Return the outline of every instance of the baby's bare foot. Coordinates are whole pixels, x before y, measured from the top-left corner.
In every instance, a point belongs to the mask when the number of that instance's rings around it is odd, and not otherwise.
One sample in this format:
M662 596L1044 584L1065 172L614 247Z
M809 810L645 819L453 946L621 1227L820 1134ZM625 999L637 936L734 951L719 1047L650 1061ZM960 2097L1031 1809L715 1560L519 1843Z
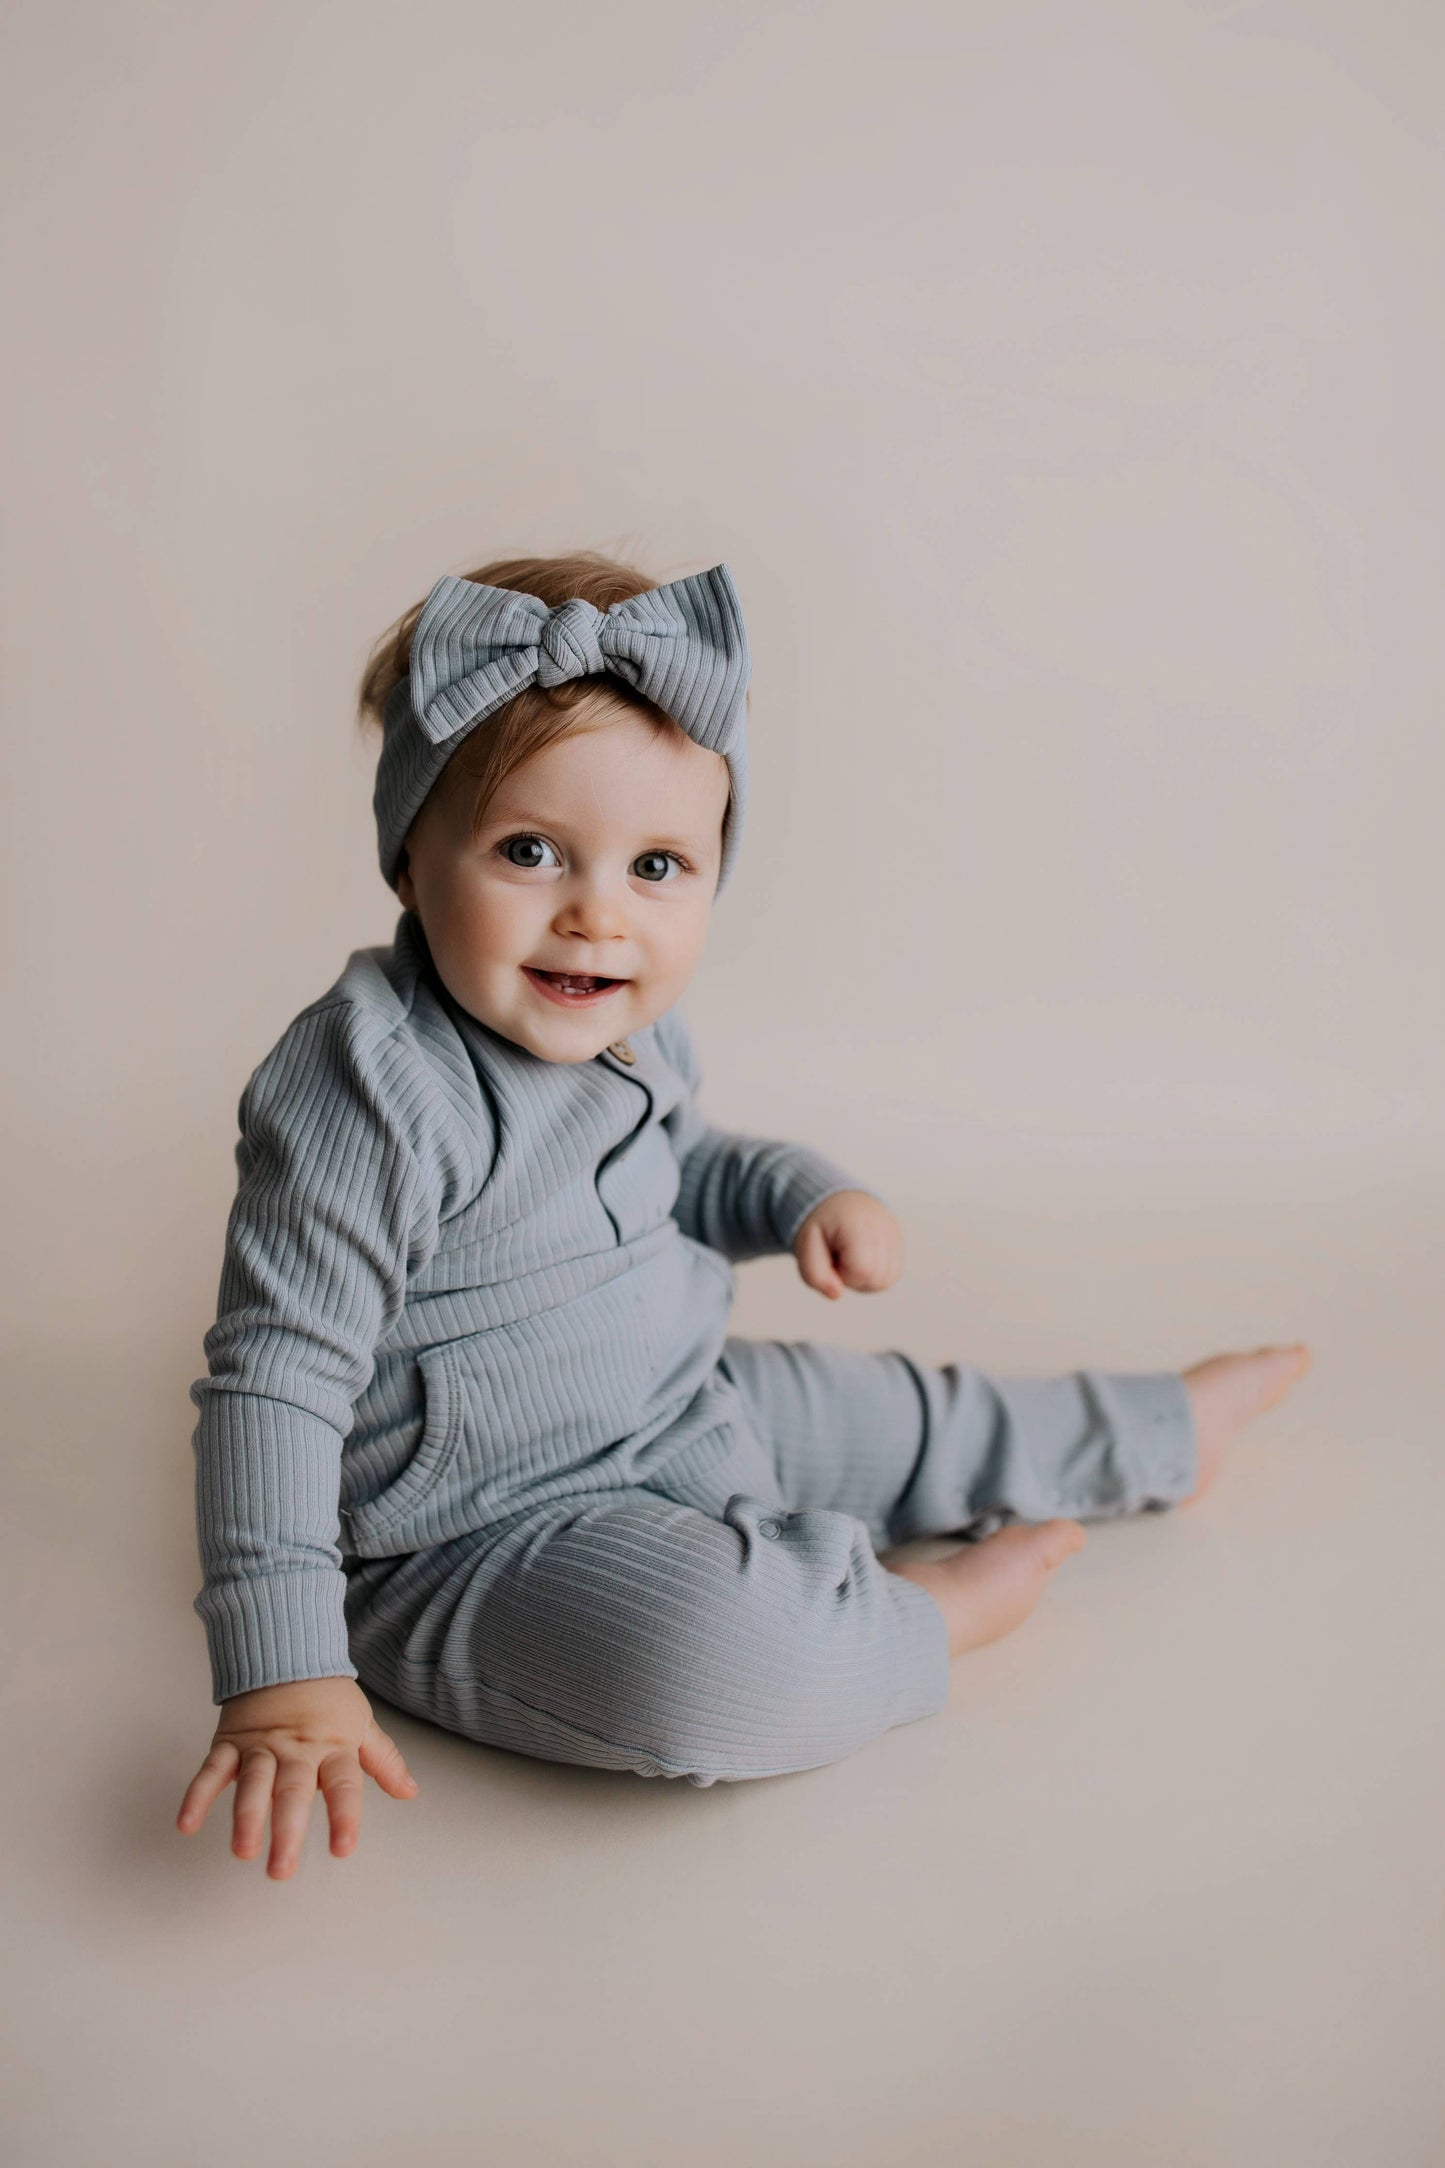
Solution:
M1290 1346L1261 1348L1249 1353L1225 1353L1202 1361L1182 1373L1191 1401L1198 1444L1199 1478L1198 1487L1179 1503L1191 1503L1203 1496L1215 1479L1225 1445L1249 1421L1279 1401L1310 1366L1313 1357L1305 1342Z
M980 1543L967 1545L942 1560L907 1563L890 1569L922 1586L938 1603L947 1623L951 1656L1000 1638L1016 1628L1034 1608L1058 1565L1084 1545L1086 1532L1078 1521L1060 1517L1041 1524L1013 1524Z

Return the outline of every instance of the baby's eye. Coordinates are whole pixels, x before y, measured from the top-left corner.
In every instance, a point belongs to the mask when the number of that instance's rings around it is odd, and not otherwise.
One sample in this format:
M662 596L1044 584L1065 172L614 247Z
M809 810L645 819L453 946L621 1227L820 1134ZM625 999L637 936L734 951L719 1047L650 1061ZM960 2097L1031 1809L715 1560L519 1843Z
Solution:
M667 881L666 864L670 860L676 865L680 873L687 871L684 863L676 853L663 851L654 851L640 855L633 863L645 879L661 886Z
M519 856L513 850L514 844L529 849L548 851L553 847L539 836L529 832L521 832L505 839L499 847L513 864L532 870L546 862L535 855Z

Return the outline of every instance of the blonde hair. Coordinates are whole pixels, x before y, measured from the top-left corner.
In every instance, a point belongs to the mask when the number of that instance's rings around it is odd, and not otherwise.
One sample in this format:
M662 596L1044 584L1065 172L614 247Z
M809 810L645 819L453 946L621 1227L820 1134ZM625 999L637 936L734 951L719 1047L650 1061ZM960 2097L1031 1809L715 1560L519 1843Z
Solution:
M551 687L528 686L467 734L432 789L470 793L469 832L476 838L492 797L509 774L545 746L598 724L609 708L637 713L658 732L682 730L677 722L625 681L608 673L569 680ZM635 568L592 550L566 554L498 559L461 575L469 580L535 596L553 608L573 598L585 599L601 611L661 584ZM360 683L357 718L362 728L383 729L386 698L397 683L409 674L412 637L426 597L419 599L373 645ZM731 780L721 829L724 847L733 817L734 791Z

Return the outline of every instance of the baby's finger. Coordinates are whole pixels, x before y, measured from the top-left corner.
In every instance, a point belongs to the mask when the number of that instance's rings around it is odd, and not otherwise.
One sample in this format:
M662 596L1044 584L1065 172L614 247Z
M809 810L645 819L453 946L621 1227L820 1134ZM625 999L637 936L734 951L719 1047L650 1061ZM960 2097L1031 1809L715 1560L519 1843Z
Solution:
M400 1747L374 1720L357 1748L361 1768L392 1796L400 1799L414 1796L419 1788L406 1765Z
M869 1243L848 1260L849 1284L857 1288L876 1291L887 1287L895 1276L886 1247L879 1243Z
M842 1283L834 1269L831 1248L820 1227L815 1223L809 1223L804 1229L798 1245L797 1260L804 1281L818 1291L834 1297L842 1292Z
M277 1757L270 1747L257 1744L242 1749L242 1765L237 1780L236 1799L233 1817L232 1853L238 1858L253 1859L259 1851L275 1778Z
M330 1823L329 1847L332 1855L338 1857L349 1856L359 1841L364 1786L356 1752L339 1750L324 1757L318 1769L318 1782L325 1799Z
M271 1825L272 1838L266 1873L272 1879L284 1879L293 1874L299 1861L317 1785L316 1766L307 1758L288 1754L280 1763L273 1790Z
M187 1789L177 1817L177 1827L185 1834L201 1826L214 1800L235 1775L240 1759L239 1751L234 1742L226 1740L214 1744Z

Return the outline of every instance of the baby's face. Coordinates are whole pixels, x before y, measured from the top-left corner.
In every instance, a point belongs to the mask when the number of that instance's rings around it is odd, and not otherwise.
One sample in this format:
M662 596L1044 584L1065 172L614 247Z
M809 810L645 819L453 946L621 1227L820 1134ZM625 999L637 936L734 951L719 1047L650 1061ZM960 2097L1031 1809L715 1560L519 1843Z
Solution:
M494 795L475 841L470 835L464 793L434 788L407 836L409 870L398 877L399 899L418 914L442 982L461 1007L498 1033L550 1061L577 1063L653 1021L676 1001L692 975L704 945L721 858L721 825L729 781L726 760L677 731L658 733L638 714L616 708L594 725L554 742L512 771ZM601 992L579 997L550 982L548 974L601 975L614 983Z

